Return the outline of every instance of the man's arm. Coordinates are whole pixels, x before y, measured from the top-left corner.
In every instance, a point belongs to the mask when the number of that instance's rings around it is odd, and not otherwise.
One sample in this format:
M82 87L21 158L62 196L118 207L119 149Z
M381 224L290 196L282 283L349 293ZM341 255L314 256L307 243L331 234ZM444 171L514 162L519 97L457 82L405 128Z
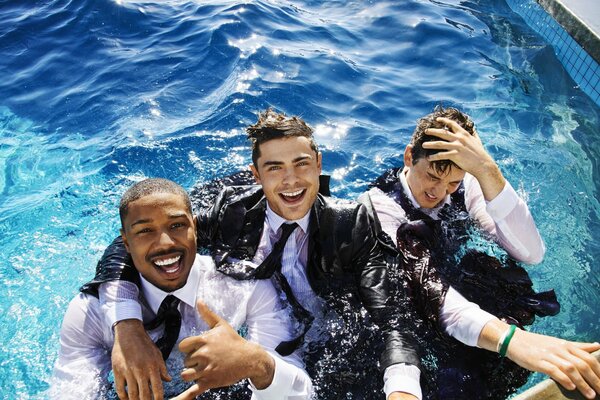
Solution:
M505 179L496 163L485 149L477 132L471 135L456 122L446 118L438 118L438 121L445 123L449 130L441 129L428 129L425 133L443 139L439 141L426 142L422 145L426 149L446 150L428 157L428 161L451 160L463 170L474 177L478 184L471 183L469 175L465 179L465 199L467 208L472 216L481 223L484 229L498 239L500 245L516 260L532 264L540 263L545 253L545 247L525 202L519 198L515 191Z
M573 342L553 337L525 331L517 328L512 338L508 342L506 356L522 367L534 371L541 372L548 375L568 390L579 390L587 399L594 399L600 391L600 362L594 357L590 353L600 349L600 343L583 343ZM499 345L507 342L506 334L511 326L497 319L486 324L479 337L478 346L491 351L498 351Z
M401 322L397 319L402 313L394 306L390 296L390 284L401 284L389 282L388 265L378 242L375 237L372 217L364 205L360 205L357 210L353 234L353 258L352 263L357 270L357 278L362 302L374 321L381 329L385 343L385 350L381 356L380 363L385 372L385 384L384 388L388 400L399 399L419 399L421 395L419 380L419 373L420 362L417 353L417 343L408 333L400 330Z
M465 204L469 213L481 226L487 232L501 245L513 259L529 264L536 264L542 261L546 248L527 205L507 181L503 190L492 201L486 202L476 179L470 175L465 177Z
M450 288L445 299L440 314L440 321L446 332L468 346L477 346L497 353L504 342L508 345L506 356L520 366L529 370L545 373L569 390L577 389L588 398L593 399L596 393L600 393L600 362L588 353L600 349L600 343L578 343L516 329L512 338L505 337L511 326L482 310L475 304L468 301L452 288Z
M186 369L181 376L186 380L194 380L198 382L178 399L188 399L214 387L228 386L246 378L250 380L253 398L259 400L270 400L291 398L296 399L309 399L313 393L312 382L304 370L302 362L297 353L286 357L281 357L273 350L279 343L292 339L288 315L279 304L278 296L270 281L257 281L253 294L248 303L246 323L248 330L247 340L239 336L223 319L211 312L203 305L199 303L199 312L212 329L203 335L185 339L180 345L180 350L188 355L185 362Z

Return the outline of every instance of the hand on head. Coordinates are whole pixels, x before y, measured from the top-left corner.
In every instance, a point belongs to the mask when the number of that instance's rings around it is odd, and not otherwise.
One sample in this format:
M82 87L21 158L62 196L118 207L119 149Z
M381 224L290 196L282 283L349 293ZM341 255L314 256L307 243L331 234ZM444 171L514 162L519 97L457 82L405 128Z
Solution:
M481 186L485 197L489 201L496 197L504 187L505 183L504 179L496 163L485 149L476 130L474 130L473 136L463 128L456 122L447 118L440 117L436 120L446 125L446 129L440 129L430 128L425 131L427 135L435 136L443 140L426 142L422 145L424 149L441 151L428 157L428 161L449 160L455 163L459 168L472 175L477 179Z

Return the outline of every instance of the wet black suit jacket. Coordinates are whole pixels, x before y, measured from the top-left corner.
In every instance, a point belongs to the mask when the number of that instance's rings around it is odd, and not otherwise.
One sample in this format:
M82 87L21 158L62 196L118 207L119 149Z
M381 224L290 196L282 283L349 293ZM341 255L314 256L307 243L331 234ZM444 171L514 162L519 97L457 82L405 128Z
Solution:
M419 366L419 358L416 352L416 344L410 334L400 331L398 324L394 323L397 310L391 304L389 296L388 267L379 244L373 232L373 219L364 205L327 197L320 193L328 194L328 182L322 178L321 190L310 211L307 270L308 280L316 294L326 299L334 299L338 291L354 291L383 333L384 350L380 358L380 368L384 369L393 364L404 363ZM229 186L230 181L238 183L240 179L227 178L191 193L192 202L207 202L218 188L222 188L211 207L198 215L198 247L207 248L217 264L217 269L226 273L221 266L231 257L235 259L252 259L257 249L263 229L266 212L266 199L261 187L254 184ZM139 278L120 239L116 239L109 247L98 264L96 278L82 287L82 292L95 293L100 283L111 280L122 279L137 282ZM249 180L248 176L244 174L244 179Z

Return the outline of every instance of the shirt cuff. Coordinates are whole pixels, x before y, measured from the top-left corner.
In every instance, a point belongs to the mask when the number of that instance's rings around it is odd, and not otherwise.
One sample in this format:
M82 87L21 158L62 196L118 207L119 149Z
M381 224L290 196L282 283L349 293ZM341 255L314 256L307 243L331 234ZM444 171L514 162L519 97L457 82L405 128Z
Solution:
M518 204L520 198L508 181L506 181L503 190L493 199L487 203L486 208L487 211L494 221L500 221L506 218Z
M266 389L258 390L249 379L251 389L254 395L253 398L264 400L280 400L284 398L289 398L308 399L312 397L312 384L307 374L302 374L306 376L300 376L303 372L303 370L291 364L286 362L269 351L269 355L275 360L275 369L273 379L271 383Z
M143 321L142 316L142 312L140 304L136 301L130 300L124 300L126 301L121 301L108 304L102 306L105 317L108 324L112 327L118 322L129 319L135 319Z
M422 399L422 393L420 385L420 371L417 366L401 363L392 365L386 368L384 374L384 391L387 400L391 393L398 392L408 393L415 396L420 400Z

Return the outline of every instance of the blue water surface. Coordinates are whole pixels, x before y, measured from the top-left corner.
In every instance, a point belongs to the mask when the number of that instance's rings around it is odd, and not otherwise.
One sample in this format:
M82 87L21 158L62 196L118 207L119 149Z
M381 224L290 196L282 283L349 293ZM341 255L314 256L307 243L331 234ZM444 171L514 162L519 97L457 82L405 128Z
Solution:
M188 187L245 168L251 160L243 128L256 119L256 112L271 106L286 113L299 115L314 126L324 153L324 172L332 175L333 194L354 199L385 169L397 165L417 119L438 104L459 106L473 117L484 143L518 192L527 200L549 250L543 263L529 269L537 290L555 289L563 307L559 316L537 320L532 330L584 341L600 340L600 249L596 240L600 235L598 192L600 139L599 108L579 90L557 60L551 47L501 0L461 1L414 0L398 1L258 1L0 0L0 331L0 399L40 398L47 387L58 348L58 334L64 310L80 285L93 276L97 259L118 231L117 202L125 188L144 177L168 177ZM535 374L530 384L542 378Z

